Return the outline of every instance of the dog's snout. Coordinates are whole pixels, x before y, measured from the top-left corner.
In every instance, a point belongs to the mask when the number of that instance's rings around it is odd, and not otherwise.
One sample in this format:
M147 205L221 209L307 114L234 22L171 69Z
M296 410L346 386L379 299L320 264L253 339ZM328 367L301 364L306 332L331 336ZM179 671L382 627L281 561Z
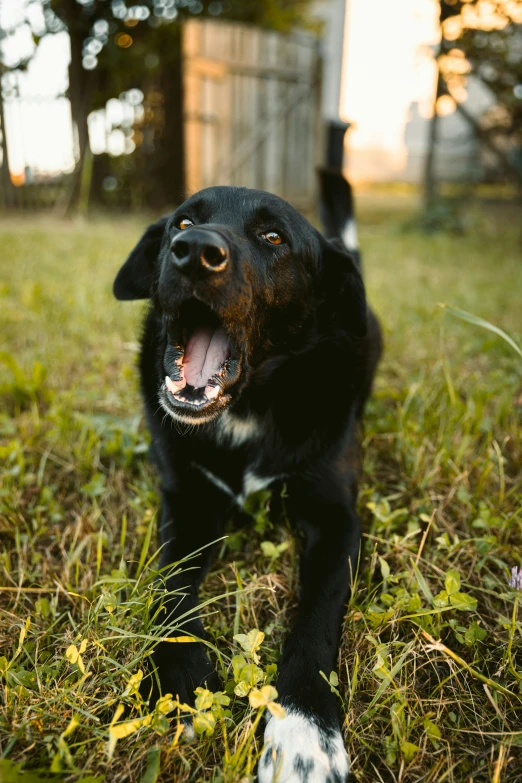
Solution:
M218 232L205 229L185 229L182 234L175 237L171 245L171 250L174 262L181 271L187 274L195 273L202 270L212 273L221 272L226 268L229 258L229 253L227 245L223 237Z

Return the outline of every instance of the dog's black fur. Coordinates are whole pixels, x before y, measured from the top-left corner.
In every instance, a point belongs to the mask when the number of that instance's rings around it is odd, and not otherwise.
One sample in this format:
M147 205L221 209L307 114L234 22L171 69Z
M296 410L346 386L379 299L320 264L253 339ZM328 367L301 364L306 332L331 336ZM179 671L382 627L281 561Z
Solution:
M300 603L294 626L284 644L277 683L278 697L290 715L299 715L322 730L321 750L328 756L328 737L339 736L338 700L320 674L335 670L343 613L358 562L361 526L355 510L357 429L382 347L378 322L367 305L355 248L347 248L340 242L345 227L352 218L350 187L338 174L322 174L323 219L331 239L326 239L299 213L282 199L265 192L234 187L211 187L192 196L171 215L150 226L117 275L113 290L118 299L150 298L151 304L145 322L140 360L141 384L152 441L152 453L161 477L161 566L167 566L203 547L191 570L168 580L169 591L184 588L185 598L172 604L167 625L197 606L199 585L208 568L216 541L237 498L261 484L287 488L286 508L290 521L306 535L300 570ZM154 656L162 689L190 703L196 686L220 687L202 644L159 644ZM205 391L187 386L176 392L182 381L183 354L189 335L203 323L210 332L223 327L229 354ZM286 753L292 764L290 780L301 780L299 769L305 769L310 781L344 780L348 768L330 759L321 768L293 750L294 739L276 734L260 765L260 780L272 780L264 770ZM182 632L205 638L200 619L185 621ZM270 245L271 232L278 232L283 242ZM166 374L176 385L166 389Z

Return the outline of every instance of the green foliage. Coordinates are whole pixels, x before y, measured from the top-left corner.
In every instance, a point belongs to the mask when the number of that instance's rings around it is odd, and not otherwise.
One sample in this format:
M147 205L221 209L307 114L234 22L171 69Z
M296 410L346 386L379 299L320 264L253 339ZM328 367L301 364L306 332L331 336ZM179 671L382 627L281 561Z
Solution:
M480 119L481 136L487 138L494 148L513 150L506 156L508 164L514 171L520 185L522 181L522 158L520 154L522 119L522 61L520 46L522 30L522 17L520 13L520 4L515 2L495 2L487 5L480 0L447 0L441 3L441 13L443 40L439 61L442 73L449 90L459 96L458 90L466 86L470 75L482 81L494 98L492 106L488 108Z
M57 779L54 775L51 777L47 774L38 770L33 770L29 771L23 768L23 764L14 763L7 759L0 759L0 780L4 783L57 783ZM89 775L87 776L76 777L75 783L104 783L105 779L104 775L94 776Z
M39 395L42 400L45 400L45 387L46 371L42 363L38 361L34 362L32 368L27 375L19 365L14 356L4 351L0 351L0 365L4 365L10 373L10 377L8 381L0 386L0 396L5 396L12 395L13 400L17 408L26 407L32 402L36 401Z
M462 205L458 199L454 198L444 198L440 196L433 200L412 218L408 218L403 227L405 231L419 231L424 233L430 235L442 232L458 236L462 235L467 228L465 219L462 213Z

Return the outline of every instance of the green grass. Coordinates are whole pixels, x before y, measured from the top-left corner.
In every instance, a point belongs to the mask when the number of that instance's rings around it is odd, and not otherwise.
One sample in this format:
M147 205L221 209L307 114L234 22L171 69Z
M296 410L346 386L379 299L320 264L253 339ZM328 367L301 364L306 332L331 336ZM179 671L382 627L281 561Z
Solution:
M156 478L149 464L134 361L143 303L121 304L111 298L112 277L144 226L137 220L80 224L4 218L1 224L0 457L3 463L0 496L0 673L2 688L0 707L0 780L8 780L203 781L249 781L261 746L259 693L249 701L245 665L262 686L272 681L282 641L297 598L296 570L297 546L285 528L273 528L267 520L265 495L251 502L252 526L230 531L201 594L214 658L231 701L200 693L198 727L215 731L188 744L179 736L176 704L165 702L151 716L136 694L136 683L157 633L151 620L157 505ZM365 527L364 550L354 594L346 615L337 686L345 715L345 737L357 781L378 781L516 781L522 779L522 639L517 594L507 585L511 567L522 564L521 359L507 343L490 332L452 317L436 305L439 301L486 318L520 343L522 274L517 216L506 211L470 213L465 237L404 233L400 227L411 215L410 200L361 198L361 235L369 295L385 326L386 352L366 418L359 506ZM264 639L235 639L256 629L265 633ZM18 778L19 765L37 772ZM117 728L134 717L139 723Z

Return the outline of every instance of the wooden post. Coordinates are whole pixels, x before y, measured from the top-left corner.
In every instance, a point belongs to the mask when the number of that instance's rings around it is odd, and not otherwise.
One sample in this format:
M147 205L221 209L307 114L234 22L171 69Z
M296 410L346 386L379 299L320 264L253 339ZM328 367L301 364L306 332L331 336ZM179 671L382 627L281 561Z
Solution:
M323 62L323 73L321 99L322 103L321 110L325 131L325 149L323 161L323 165L341 171L343 166L344 148L344 135L349 126L340 119L339 112L344 44L346 0L323 0L314 7L314 14L324 23L324 31L321 50Z
M178 206L186 197L185 166L183 76L182 39L182 33L183 24L174 24L172 34L169 39L164 41L164 46L169 48L164 53L163 61L165 64L162 70L160 83L164 99L164 127L160 142L161 168L158 174L161 181L164 198L171 206Z

